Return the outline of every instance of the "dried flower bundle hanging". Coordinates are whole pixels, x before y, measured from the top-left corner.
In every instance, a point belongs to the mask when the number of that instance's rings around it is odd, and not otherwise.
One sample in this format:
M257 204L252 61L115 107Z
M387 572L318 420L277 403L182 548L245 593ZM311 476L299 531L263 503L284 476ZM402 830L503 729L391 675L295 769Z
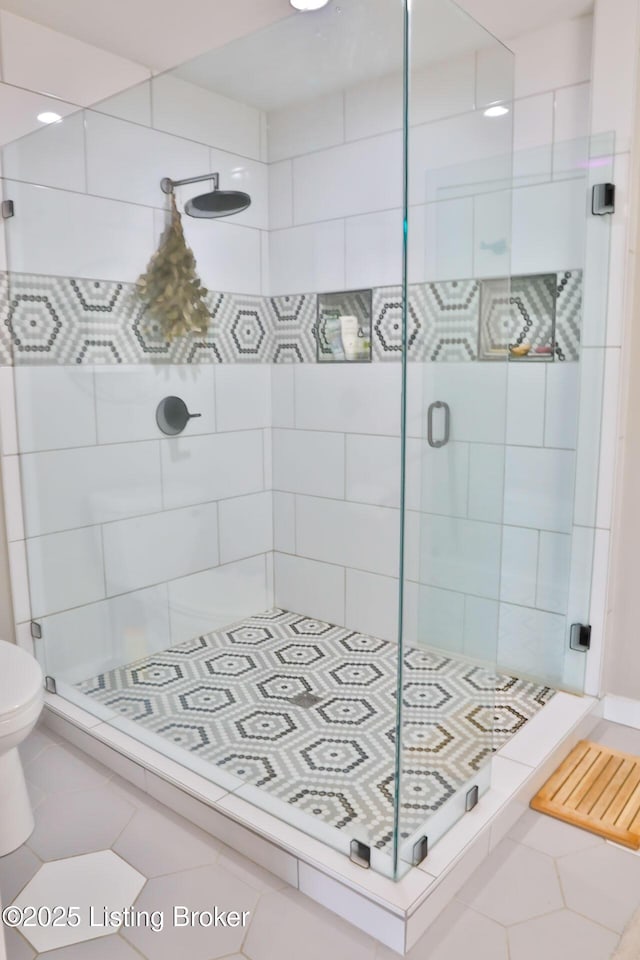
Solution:
M186 242L181 220L173 194L171 194L171 215L170 222L161 240L159 248L150 261L145 274L140 277L137 284L140 295L147 304L149 319L159 324L162 335L169 341L191 333L204 334L208 327L210 316L205 300L208 292L202 285L196 271L195 257Z

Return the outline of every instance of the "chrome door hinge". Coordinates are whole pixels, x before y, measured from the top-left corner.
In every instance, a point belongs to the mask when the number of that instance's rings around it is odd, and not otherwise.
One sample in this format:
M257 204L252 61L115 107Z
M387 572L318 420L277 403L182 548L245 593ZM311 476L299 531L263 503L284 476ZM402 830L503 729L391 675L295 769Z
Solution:
M56 682L54 678L50 676L45 676L45 689L48 693L55 694L57 693L57 689Z
M601 216L615 213L615 202L616 188L614 183L601 183L594 185L592 192L592 215Z
M31 621L30 628L31 635L34 640L41 639L43 635L42 628L41 624L35 621Z
M15 214L15 206L13 200L3 200L1 206L2 219L7 219L12 218Z

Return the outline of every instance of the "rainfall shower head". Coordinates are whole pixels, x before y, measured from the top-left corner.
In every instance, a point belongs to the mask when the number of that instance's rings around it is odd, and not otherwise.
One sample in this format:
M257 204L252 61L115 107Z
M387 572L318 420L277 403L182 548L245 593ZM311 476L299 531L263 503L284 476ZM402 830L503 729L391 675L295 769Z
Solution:
M199 195L187 201L184 208L187 215L196 218L219 218L235 215L247 209L251 203L250 195L242 191L219 190L219 173L175 181L165 177L161 182L161 188L164 193L171 194L176 186L208 180L212 181L214 187L210 192Z

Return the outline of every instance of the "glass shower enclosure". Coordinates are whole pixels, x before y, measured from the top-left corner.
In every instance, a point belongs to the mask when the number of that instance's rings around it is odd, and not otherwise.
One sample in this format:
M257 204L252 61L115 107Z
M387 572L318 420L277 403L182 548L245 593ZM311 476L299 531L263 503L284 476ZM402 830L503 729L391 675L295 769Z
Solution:
M510 477L508 396L516 376L533 379L561 366L556 325L557 271L567 271L562 288L575 308L578 262L551 264L545 275L511 281L513 55L449 0L342 0L314 13L289 16L4 147L1 168L16 215L6 223L9 291L5 326L14 372L19 445L11 467L20 473L22 512L9 536L28 569L29 597L16 604L16 621L28 626L51 689L97 718L388 877L401 877L489 787L493 750L543 705L563 676L512 656L498 623L505 614L502 553ZM212 183L174 187L186 237L207 293L208 330L169 339L136 287L168 223L162 179L193 181L208 174ZM250 195L249 208L217 219L189 217L185 203L216 185ZM546 545L560 563L566 542ZM531 537L512 521L509 536Z

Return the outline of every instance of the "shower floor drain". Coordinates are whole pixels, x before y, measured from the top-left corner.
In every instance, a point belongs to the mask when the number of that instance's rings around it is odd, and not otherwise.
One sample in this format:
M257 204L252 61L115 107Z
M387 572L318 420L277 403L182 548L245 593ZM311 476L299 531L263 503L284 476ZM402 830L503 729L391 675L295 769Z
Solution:
M315 706L321 702L323 698L310 692L305 692L291 698L290 702L295 705L307 708Z

